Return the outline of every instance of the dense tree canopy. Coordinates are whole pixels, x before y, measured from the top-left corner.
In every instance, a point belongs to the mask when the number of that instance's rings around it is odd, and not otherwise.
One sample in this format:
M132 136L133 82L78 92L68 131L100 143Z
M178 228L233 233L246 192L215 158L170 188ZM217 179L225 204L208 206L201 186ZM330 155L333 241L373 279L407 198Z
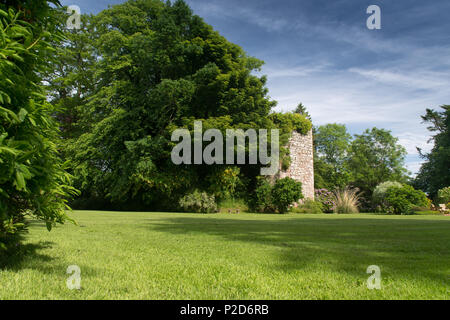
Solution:
M340 188L347 186L350 180L350 173L346 164L348 158L348 154L352 139L352 137L348 132L346 126L341 124L328 124L316 128L314 137L315 145L315 171L316 183L319 188L325 188L329 189Z
M404 164L406 153L405 148L398 143L398 138L393 137L389 130L375 128L367 129L362 135L356 135L349 150L349 154L347 166L351 173L351 184L361 190L367 197L371 197L373 191L378 184L387 181L405 181L407 177L407 171Z
M415 185L428 193L431 197L435 197L440 189L450 186L450 106L447 105L442 106L443 111L437 111L429 109L426 110L426 114L422 117L423 121L430 124L428 128L434 135L432 139L434 146L432 150L429 154L424 154L423 156L426 161L422 166L418 175L415 181Z
M170 140L172 131L180 127L191 128L194 120L202 120L204 128L215 128L223 130L230 128L253 129L282 128L282 143L286 142L292 129L307 131L312 127L303 115L269 115L276 103L267 97L266 78L253 75L252 71L259 70L263 62L247 55L240 47L229 42L199 17L182 1L164 3L158 0L137 0L114 6L93 17L84 17L82 29L68 34L69 43L61 47L62 56L59 68L48 80L54 87L54 102L60 109L59 117L62 121L66 139L63 149L68 158L74 162L73 171L85 199L105 199L117 203L135 204L149 209L155 206L169 207L178 202L173 199L194 188L203 188L219 195L229 188L220 183L227 171L227 166L174 166L169 156L174 144ZM243 191L250 187L259 170L258 166L245 166L240 169L240 187L236 189Z
M52 44L58 49L55 54L56 59L48 64L45 79L49 93L49 98L51 102L55 107L56 112L56 117L60 125L62 137L66 140L78 137L82 132L82 128L79 121L86 108L87 101L94 91L96 87L95 82L95 65L97 60L97 56L93 44L93 31L92 17L85 15L81 16L81 26L82 30L75 29L71 31L67 30L65 25L66 21L66 17L65 12L58 12L59 16L59 23L58 28L64 32L65 38L61 41Z

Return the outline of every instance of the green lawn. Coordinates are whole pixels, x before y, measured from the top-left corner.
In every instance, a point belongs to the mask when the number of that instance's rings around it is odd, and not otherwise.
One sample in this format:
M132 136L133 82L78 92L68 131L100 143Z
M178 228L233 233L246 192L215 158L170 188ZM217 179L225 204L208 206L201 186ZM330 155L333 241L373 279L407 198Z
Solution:
M436 216L316 215L262 215L244 214L238 215L220 214L216 215L148 213L78 212L71 213L80 226L68 225L58 227L49 234L43 224L34 222L24 244L16 255L0 262L0 299L449 299L450 251L450 217ZM66 270L69 265L79 265L82 273L82 289L70 291L66 286ZM368 290L366 269L370 265L379 265L382 273L382 290Z

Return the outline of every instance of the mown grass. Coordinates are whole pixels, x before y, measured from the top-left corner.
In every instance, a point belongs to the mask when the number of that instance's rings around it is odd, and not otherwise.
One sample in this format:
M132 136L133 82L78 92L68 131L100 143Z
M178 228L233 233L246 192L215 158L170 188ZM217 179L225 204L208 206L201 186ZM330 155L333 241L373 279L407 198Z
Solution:
M124 213L79 211L71 214L78 222L79 226L67 224L47 233L44 224L33 222L25 242L14 255L0 261L0 299L449 299L450 254L450 218L440 216L308 215L258 215L248 214L232 215L224 214L210 215L155 213ZM66 286L66 270L69 265L79 265L82 273L82 289L70 291ZM366 285L368 265L379 265L382 273L382 290L369 290Z

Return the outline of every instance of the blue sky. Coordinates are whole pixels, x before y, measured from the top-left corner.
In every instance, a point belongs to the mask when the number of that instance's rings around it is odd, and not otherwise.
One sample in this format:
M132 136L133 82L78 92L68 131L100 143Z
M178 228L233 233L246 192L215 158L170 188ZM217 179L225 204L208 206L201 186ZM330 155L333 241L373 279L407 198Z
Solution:
M432 147L426 143L430 136L420 118L426 108L436 108L450 101L450 0L425 1L421 0L250 0L186 0L192 9L229 40L243 47L246 52L266 62L262 73L267 74L270 96L278 102L277 111L290 111L301 101L308 109L316 126L327 123L345 123L353 134L374 126L391 130L408 151L407 164L410 171L416 172L421 164L415 146L428 150ZM83 13L95 13L124 0L62 0L63 5L78 5ZM367 7L374 4L381 8L382 30L370 30L366 27Z

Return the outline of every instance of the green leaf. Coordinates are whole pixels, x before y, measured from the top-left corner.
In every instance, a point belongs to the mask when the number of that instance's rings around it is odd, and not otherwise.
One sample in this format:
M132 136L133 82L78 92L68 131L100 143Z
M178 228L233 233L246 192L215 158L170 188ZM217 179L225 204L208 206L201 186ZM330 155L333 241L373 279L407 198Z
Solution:
M2 115L2 112L4 116L9 119L10 116L15 122L19 122L19 119L16 114L12 111L8 109L1 107L0 108L0 115Z
M15 182L16 188L18 191L22 191L26 189L26 184L24 176L21 171L16 171L16 178Z
M18 156L16 155L20 154L20 150L19 152L18 150L7 147L0 147L0 153L9 153L15 156Z
M28 111L26 109L22 108L21 108L18 114L18 118L20 122L23 122L28 113Z
M33 126L36 126L36 123L32 117L28 117L28 119Z
M21 172L23 174L24 178L28 180L32 178L33 176L27 167L28 166L26 166L22 164L18 164L20 165L17 165L17 167Z

